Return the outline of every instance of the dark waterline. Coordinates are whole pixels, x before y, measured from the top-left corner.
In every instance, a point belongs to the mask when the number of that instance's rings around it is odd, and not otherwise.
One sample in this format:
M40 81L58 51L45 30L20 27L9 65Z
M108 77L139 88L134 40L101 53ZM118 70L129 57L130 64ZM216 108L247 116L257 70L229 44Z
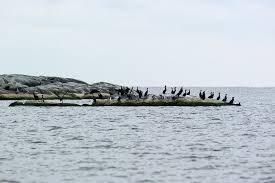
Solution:
M72 107L64 108L52 107L48 108L32 107L25 107L8 108L9 101L0 101L0 182L120 182L270 182L275 182L275 88L208 88L207 91L226 93L242 103L242 107L112 107L82 108ZM159 93L163 88L148 88L154 93ZM197 94L200 88L191 88L191 92Z

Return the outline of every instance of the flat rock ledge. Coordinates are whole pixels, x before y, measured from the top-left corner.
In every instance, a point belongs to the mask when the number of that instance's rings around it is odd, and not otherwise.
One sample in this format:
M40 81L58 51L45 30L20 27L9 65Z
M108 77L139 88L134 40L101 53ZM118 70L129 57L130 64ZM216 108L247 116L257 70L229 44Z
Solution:
M84 107L91 106L95 107L104 106L240 106L240 104L232 104L219 101L212 99L210 99L202 100L197 97L194 97L190 98L179 98L174 100L170 99L148 99L132 100L122 99L121 101L104 99L98 99L95 104L90 103L86 104L66 103L55 102L45 101L46 102L38 101L18 101L14 102L9 105L10 107L21 106L28 106L49 107L53 106L62 107L70 107L68 106L77 107Z

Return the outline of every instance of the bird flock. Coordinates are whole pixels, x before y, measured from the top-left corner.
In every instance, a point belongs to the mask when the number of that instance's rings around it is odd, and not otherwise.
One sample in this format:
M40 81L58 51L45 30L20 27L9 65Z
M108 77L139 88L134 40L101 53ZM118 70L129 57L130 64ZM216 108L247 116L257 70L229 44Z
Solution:
M134 91L134 89L132 86L131 90L129 87L123 88L121 85L120 89L117 90L117 92L119 96L117 100L120 101L121 101L122 96L124 98L128 98L129 100L134 99L134 92L136 92L138 96L138 99L145 99L149 97L149 94L148 87L145 92L144 92L137 87ZM189 96L192 94L191 93L190 89L184 89L182 86L178 91L176 87L172 87L170 92L172 99L176 99L176 98ZM199 94L199 98L202 100L209 99L214 99L219 101L220 100L226 103L228 99L227 96L227 94L225 94L224 98L221 100L221 93L218 93L217 97L215 97L215 93L211 91L209 96L206 96L206 91L204 91L200 90ZM164 88L161 95L159 95L158 98L163 99L166 97L169 92L168 91L167 86L164 86ZM234 97L232 97L232 99L227 103L232 104L234 103ZM153 99L157 97L156 95L151 95Z

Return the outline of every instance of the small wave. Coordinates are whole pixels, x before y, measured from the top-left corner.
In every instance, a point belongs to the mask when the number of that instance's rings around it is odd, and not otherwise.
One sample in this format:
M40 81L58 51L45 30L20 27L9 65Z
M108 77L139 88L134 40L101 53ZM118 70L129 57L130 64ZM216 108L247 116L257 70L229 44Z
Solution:
M47 126L51 128L46 131L51 131L61 129L63 128L59 126Z
M18 181L12 180L2 179L1 181L0 179L0 183L21 183Z

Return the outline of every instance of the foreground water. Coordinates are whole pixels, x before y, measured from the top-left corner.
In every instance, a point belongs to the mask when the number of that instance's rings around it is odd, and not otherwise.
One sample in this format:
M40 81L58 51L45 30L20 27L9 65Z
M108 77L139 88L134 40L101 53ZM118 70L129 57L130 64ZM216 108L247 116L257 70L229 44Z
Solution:
M219 91L233 95L243 103L241 107L230 106L222 107L105 107L89 108L67 107L62 108L54 107L19 107L9 108L8 104L12 101L0 101L0 182L136 182L250 182L275 182L275 88L208 88L207 91ZM155 92L159 92L161 88L151 88ZM191 88L193 92L198 92L199 88Z

